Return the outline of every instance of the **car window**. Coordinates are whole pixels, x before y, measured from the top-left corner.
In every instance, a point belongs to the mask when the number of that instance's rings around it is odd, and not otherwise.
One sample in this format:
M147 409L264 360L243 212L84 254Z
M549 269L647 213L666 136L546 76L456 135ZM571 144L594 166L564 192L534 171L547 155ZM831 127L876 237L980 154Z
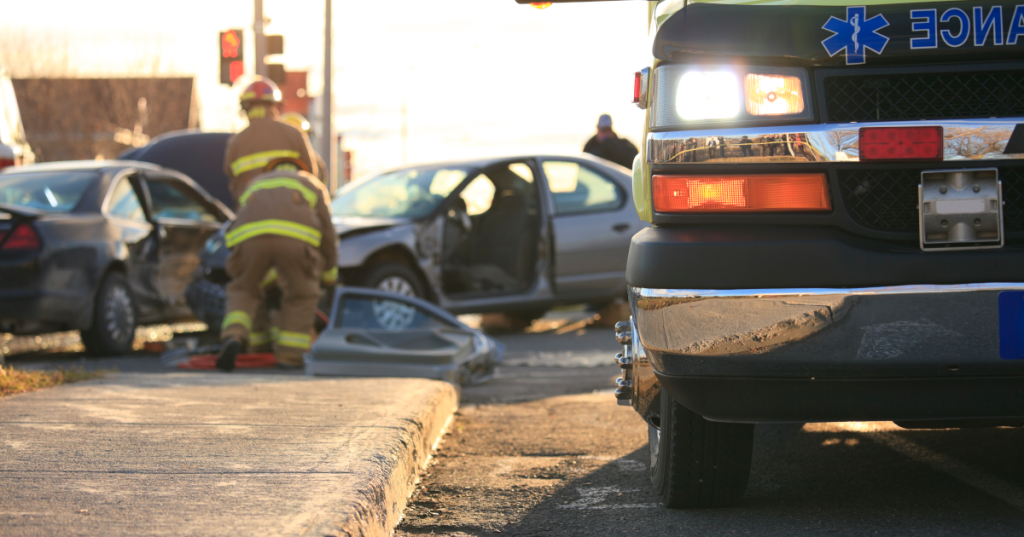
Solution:
M429 215L468 175L467 170L456 168L432 168L426 167L406 169L387 173L362 182L349 184L339 190L339 194L331 204L332 214L337 216L394 217L419 218Z
M146 218L142 206L136 193L128 177L121 177L118 181L111 193L108 204L107 212L112 216L140 222L146 222Z
M171 218L215 223L219 222L217 216L208 206L196 199L200 196L184 185L175 181L162 181L148 180L147 184L150 194L154 218Z
M620 207L625 199L622 189L612 180L574 162L560 161L547 161L542 164L555 204L556 214L561 215L581 214L614 210Z
M55 172L10 173L0 175L0 203L32 208L55 212L69 212L77 205L84 193L97 178L97 174L93 172L71 171Z
M496 190L491 179L485 175L481 174L472 180L460 194L459 197L465 202L467 214L471 216L483 214L491 208Z
M334 328L351 329L383 330L390 332L404 330L432 330L438 328L458 328L457 326L444 320L417 306L401 301L362 296L347 296L339 307L339 311L334 324Z

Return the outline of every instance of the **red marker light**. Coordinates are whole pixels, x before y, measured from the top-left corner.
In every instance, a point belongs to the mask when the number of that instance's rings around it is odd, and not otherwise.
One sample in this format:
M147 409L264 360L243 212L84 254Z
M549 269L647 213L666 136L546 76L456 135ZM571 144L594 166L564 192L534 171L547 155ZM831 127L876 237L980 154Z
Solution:
M914 161L943 161L943 127L865 127L859 129L859 152L861 161L905 160Z
M21 224L14 228L14 229L3 243L0 249L5 251L16 250L36 250L41 247L41 243L37 233L29 224Z
M642 72L636 72L634 78L633 100L631 101L635 104L638 104L640 101L642 89Z

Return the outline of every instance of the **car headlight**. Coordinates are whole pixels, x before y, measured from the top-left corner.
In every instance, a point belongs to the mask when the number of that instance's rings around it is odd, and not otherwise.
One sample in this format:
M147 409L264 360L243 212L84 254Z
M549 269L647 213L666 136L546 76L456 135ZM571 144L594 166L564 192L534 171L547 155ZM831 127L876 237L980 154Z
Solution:
M806 70L795 68L677 65L664 65L654 70L651 127L690 126L706 123L751 123L785 120L812 120L813 114L808 94L809 80Z

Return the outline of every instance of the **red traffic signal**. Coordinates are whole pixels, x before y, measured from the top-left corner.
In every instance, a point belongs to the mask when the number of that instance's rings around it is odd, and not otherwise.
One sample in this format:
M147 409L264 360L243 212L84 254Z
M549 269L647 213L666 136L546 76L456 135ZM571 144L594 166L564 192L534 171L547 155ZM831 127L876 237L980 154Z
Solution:
M232 29L225 31L219 33L220 84L232 85L237 78L244 74L244 55L243 34L241 29Z

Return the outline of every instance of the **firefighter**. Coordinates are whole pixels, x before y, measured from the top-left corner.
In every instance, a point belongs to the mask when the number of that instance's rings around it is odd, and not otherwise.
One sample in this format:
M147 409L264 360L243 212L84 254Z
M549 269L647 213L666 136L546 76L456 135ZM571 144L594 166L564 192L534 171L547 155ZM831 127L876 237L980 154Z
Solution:
M230 182L229 188L237 206L239 198L254 177L263 173L271 161L283 158L294 159L303 163L303 168L315 176L319 173L307 135L297 129L278 120L282 93L273 81L260 79L247 86L240 96L241 106L249 119L249 126L229 139L225 155L224 170Z
M232 249L226 267L231 280L227 288L227 306L221 332L222 347L216 363L218 370L232 371L236 357L251 342L253 319L264 298L264 285L269 272L276 275L276 284L281 290L280 326L274 341L274 352L280 366L288 368L302 367L302 355L310 346L320 287L332 287L339 277L336 265L337 241L327 203L330 198L323 184L311 174L298 170L302 162L292 159L270 162L270 171L255 177L238 199L239 211L225 237L227 246Z
M311 132L311 124L303 115L296 112L287 112L280 115L279 121L294 127L302 132L308 137ZM315 175L327 186L327 167L325 162L319 154L313 151L312 156L316 159L317 171Z

